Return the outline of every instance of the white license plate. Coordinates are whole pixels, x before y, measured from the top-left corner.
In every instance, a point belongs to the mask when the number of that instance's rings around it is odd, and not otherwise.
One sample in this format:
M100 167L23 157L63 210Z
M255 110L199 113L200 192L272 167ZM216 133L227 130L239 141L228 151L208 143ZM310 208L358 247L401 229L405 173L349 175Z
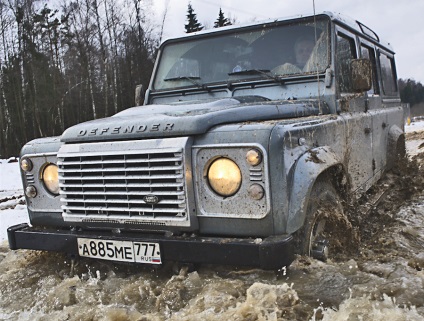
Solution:
M100 259L116 261L144 263L151 264L162 264L159 243L141 242L125 241L105 240L82 238L77 238L79 255L81 256Z

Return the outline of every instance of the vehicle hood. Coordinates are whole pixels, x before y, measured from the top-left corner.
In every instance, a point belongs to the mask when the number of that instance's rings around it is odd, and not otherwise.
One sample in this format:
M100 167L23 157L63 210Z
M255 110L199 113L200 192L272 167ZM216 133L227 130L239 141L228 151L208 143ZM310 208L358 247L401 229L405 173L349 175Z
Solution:
M185 136L203 134L216 125L250 121L260 121L310 116L319 114L318 100L296 101L271 101L265 98L257 96L227 98L205 102L163 105L149 105L130 108L110 117L82 123L69 128L62 134L61 142L101 141L121 139L138 139L160 137L166 137Z

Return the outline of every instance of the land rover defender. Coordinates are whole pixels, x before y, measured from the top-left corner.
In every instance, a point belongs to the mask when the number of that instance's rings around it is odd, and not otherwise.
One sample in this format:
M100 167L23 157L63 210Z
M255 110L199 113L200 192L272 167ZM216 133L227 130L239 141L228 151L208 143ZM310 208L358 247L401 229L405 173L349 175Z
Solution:
M404 111L399 97L393 49L373 31L362 23L340 15L326 12L318 15L259 22L244 26L232 26L200 32L165 41L160 47L149 87L144 93L142 105L127 109L111 117L79 124L67 129L60 137L36 139L23 146L20 161L30 223L13 226L8 229L10 249L30 249L65 252L71 255L118 261L160 264L166 261L252 266L268 269L278 269L291 264L294 252L323 260L342 249L334 233L349 225L343 200L359 198L390 169L404 150Z

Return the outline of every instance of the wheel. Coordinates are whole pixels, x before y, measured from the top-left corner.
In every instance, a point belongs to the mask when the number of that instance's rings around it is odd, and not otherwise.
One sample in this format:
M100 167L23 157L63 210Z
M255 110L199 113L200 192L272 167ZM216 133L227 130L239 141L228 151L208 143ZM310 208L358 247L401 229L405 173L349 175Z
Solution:
M352 240L352 226L345 215L342 200L332 184L327 180L319 180L314 184L308 204L304 225L297 234L299 247L298 250L299 254L309 256L320 260L325 261L329 258L335 258L346 251Z

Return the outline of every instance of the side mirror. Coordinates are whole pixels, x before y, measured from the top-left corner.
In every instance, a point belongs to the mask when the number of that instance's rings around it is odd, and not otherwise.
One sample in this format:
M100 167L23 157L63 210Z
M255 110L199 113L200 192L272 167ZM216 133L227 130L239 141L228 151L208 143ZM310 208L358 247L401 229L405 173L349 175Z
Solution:
M350 64L351 76L353 88L354 92L362 92L370 90L372 87L372 66L370 60L365 58L361 59L355 59L351 60Z
M143 105L144 99L144 95L145 95L143 86L144 85L140 84L136 86L135 93L135 106L139 106Z

